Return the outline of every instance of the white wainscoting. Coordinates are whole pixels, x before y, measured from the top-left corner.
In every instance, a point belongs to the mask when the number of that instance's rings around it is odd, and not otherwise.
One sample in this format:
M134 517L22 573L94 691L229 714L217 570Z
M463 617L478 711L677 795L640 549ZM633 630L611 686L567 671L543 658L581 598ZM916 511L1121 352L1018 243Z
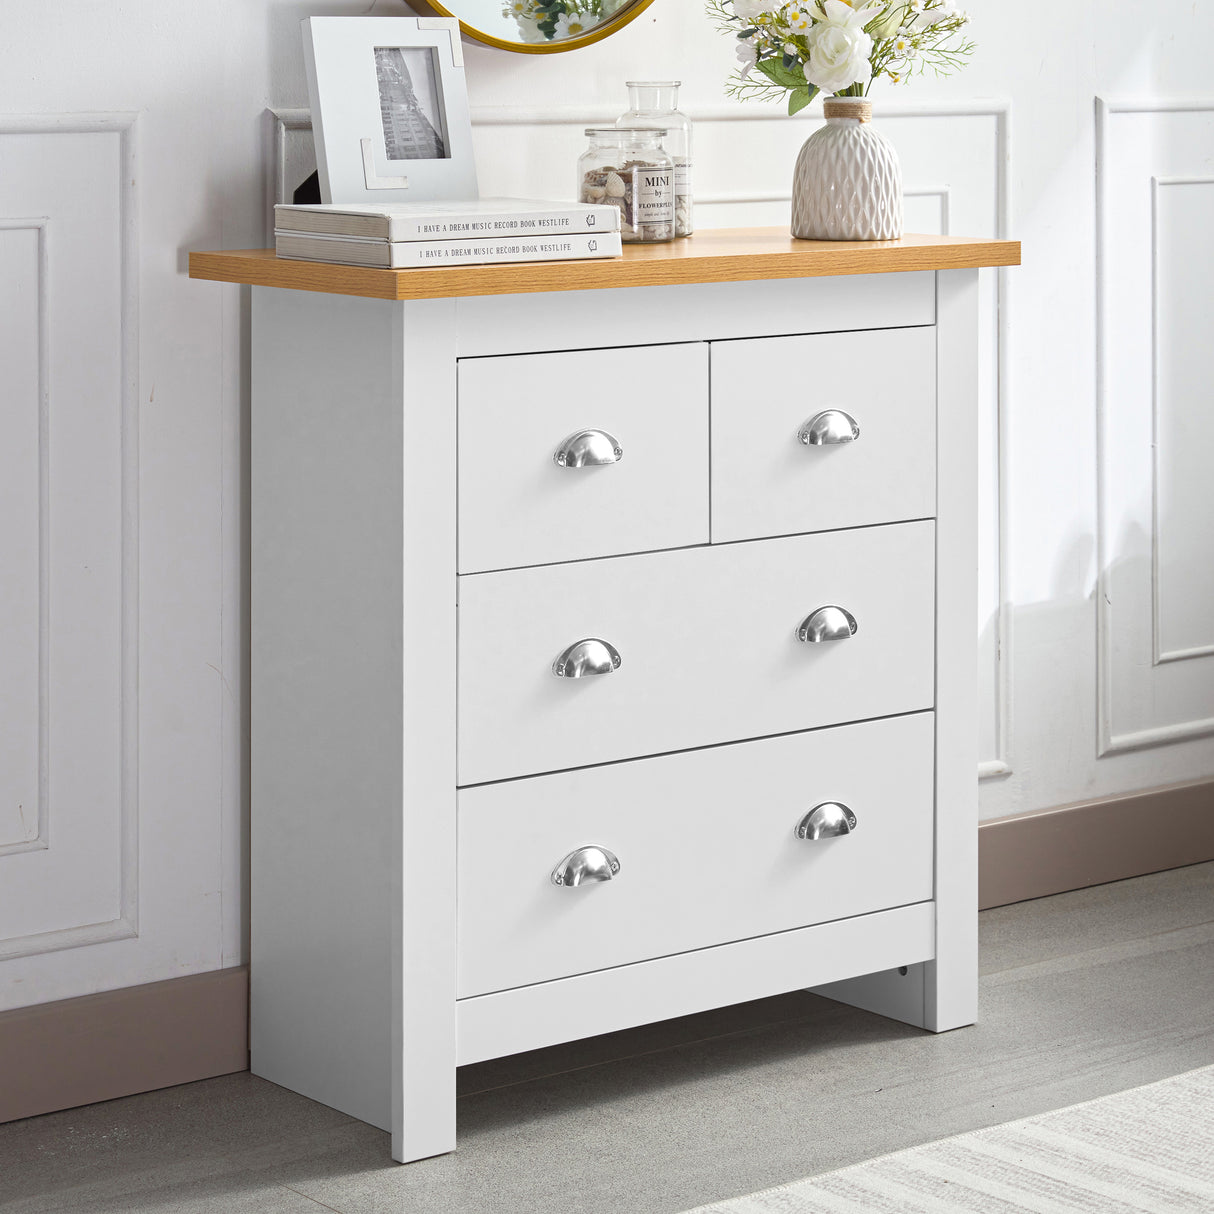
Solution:
M905 182L907 230L998 237L1010 236L1011 105L1006 100L882 105L879 124L915 175ZM980 580L980 776L1003 776L1012 772L1012 629L1008 569L1008 425L1010 393L1010 361L1006 346L1010 289L1007 271L982 271L983 344L981 359L980 433L982 472ZM705 107L689 111L695 125L697 222L700 227L788 225L792 168L799 146L821 121L803 117L791 122L783 105ZM474 141L482 194L561 198L573 195L576 160L585 146L584 127L613 122L619 112L601 107L474 107ZM267 243L271 243L273 202L289 201L294 188L316 169L309 110L277 108L270 113L273 162L267 185ZM744 192L734 182L748 183Z
M0 419L0 518L10 521L0 531L0 669L4 690L0 736L0 770L6 773L8 787L0 808L0 857L47 848L49 831L47 748L49 595L47 585L47 532L49 344L47 340L48 219L42 217L0 217L0 282L6 304L6 323L0 327L0 366L5 370L5 406Z
M1214 563L1210 556L1210 459L1214 446L1214 410L1210 409L1214 367L1208 320L1214 308L1214 172L1214 98L1097 101L1098 287L1099 550L1100 554L1098 674L1101 755L1214 734Z
M0 306L6 319L0 342L4 398L0 418L0 633L0 767L6 775L0 817L0 960L132 937L138 933L137 659L138 531L137 268L134 115L106 114L0 118Z

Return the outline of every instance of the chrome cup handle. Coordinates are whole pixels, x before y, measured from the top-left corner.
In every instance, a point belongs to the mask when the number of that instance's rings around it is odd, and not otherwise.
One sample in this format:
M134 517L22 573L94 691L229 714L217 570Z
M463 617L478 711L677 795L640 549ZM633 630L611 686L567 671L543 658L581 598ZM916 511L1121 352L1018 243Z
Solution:
M814 644L848 639L856 634L858 627L855 617L845 609L835 605L826 605L817 609L804 619L798 628L797 635L800 641Z
M552 667L553 674L558 677L573 678L610 674L620 667L622 660L618 650L608 642L594 638L587 638L574 643L561 652L555 660Z
M859 438L860 428L855 419L844 410L830 409L818 413L804 423L798 432L798 438L801 443L808 446L838 445L854 442Z
M850 808L842 803L826 802L818 805L803 816L795 829L796 838L812 841L827 838L838 837L852 833L857 828L857 818Z
M558 467L571 468L606 465L619 462L623 454L622 448L618 440L608 432L597 429L585 429L567 436L554 452L553 459Z
M610 850L594 845L589 845L578 848L567 856L552 870L550 877L552 884L561 887L573 887L586 882L600 882L612 880L620 871L620 861Z

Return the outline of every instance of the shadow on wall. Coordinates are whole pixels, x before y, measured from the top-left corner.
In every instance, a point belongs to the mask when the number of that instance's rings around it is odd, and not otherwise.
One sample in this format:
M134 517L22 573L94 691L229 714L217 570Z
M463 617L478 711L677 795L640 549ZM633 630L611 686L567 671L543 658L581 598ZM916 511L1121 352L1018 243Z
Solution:
M1036 603L1009 603L1009 631L1014 634L1012 681L1014 713L1009 723L1016 780L1000 778L980 786L980 818L985 820L1051 807L1090 795L1097 748L1096 713L1096 630L1095 594L1096 540L1091 533L1080 533L1071 538L1059 552L1050 581L1055 593ZM982 667L980 709L988 717L981 723L988 748L990 709L999 705L987 666ZM980 654L997 653L998 614L991 613L981 629ZM1048 750L1036 753L1016 744L1018 724L1029 738L1049 738ZM1023 669L1028 666L1049 673L1044 679Z

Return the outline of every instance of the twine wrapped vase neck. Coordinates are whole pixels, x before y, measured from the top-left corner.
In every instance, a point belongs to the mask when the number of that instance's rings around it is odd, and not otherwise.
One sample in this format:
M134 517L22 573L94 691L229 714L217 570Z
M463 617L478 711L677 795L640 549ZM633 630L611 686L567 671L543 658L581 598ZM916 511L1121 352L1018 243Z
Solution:
M794 173L791 234L796 238L826 240L890 240L902 237L903 199L900 163L892 145L872 124L872 103L856 97L833 97L824 102L825 125L812 134L801 149Z
M824 116L828 119L836 118L849 119L854 119L863 124L871 122L873 113L872 103L862 98L840 97L835 97L824 100Z

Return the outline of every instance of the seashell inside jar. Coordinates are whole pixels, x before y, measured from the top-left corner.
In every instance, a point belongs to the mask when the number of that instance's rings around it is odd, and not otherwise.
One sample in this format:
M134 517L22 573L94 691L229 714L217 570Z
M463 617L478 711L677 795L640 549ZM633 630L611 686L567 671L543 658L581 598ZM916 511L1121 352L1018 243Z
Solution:
M591 145L578 161L578 197L582 202L612 205L620 211L621 239L627 243L667 242L675 238L675 165L661 143L667 131L658 129L610 127L585 130Z

